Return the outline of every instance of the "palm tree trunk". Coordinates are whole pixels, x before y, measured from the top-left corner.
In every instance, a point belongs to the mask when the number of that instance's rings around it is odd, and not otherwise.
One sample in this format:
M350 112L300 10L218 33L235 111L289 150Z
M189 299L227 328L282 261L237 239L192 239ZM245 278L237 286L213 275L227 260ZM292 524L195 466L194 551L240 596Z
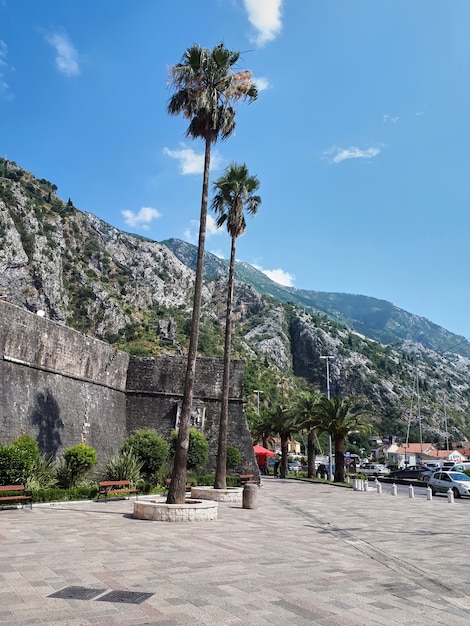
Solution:
M225 341L224 348L224 368L223 373L221 410L219 426L218 448L216 466L216 470L214 488L219 489L226 489L226 483L227 438L228 424L228 416L230 373L231 340L232 330L232 313L233 299L236 238L232 236L231 241L231 251L227 292L226 311Z
M192 318L190 336L184 391L176 451L170 486L166 503L171 504L184 504L187 479L187 460L189 445L190 420L194 389L201 306L202 294L204 257L206 231L207 213L209 190L209 178L211 142L208 135L205 141L205 156L200 218L198 249L194 293Z
M335 467L334 482L345 482L344 459L344 436L336 435L334 439L335 449Z
M286 434L281 433L280 437L281 439L281 478L285 477L288 471L288 438Z
M307 466L308 478L312 478L315 477L315 455L314 440L315 432L313 428L308 431L307 450Z

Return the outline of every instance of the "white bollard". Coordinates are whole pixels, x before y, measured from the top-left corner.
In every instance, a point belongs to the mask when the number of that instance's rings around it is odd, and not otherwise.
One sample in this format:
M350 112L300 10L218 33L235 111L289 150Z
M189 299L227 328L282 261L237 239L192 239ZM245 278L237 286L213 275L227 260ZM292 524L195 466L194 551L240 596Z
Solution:
M433 498L432 489L429 485L427 488L427 499L428 501L432 501Z
M447 492L447 495L448 503L453 504L454 502L454 494L452 490L452 489L449 488Z
M364 491L367 492L369 488L368 480L364 480Z
M396 496L397 494L397 486L396 484L392 484L391 494L392 496Z
M376 481L377 493L380 494L382 493L382 483L380 481Z
M409 490L409 498L414 498L414 489L413 485L409 485L408 492Z

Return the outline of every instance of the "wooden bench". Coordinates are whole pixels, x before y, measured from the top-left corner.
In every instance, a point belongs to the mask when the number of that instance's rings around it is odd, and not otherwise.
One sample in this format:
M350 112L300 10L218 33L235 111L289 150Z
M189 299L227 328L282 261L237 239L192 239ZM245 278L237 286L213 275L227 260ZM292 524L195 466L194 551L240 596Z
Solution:
M171 482L171 478L166 478L165 481L166 488L169 489ZM193 485L187 484L186 485L185 490L188 491L190 491L192 486Z
M255 479L253 474L245 474L239 476L240 481L242 486L243 486L248 483L260 484L260 481Z
M6 503L10 502L12 503L17 502L21 502L23 506L25 502L30 502L31 507L32 509L32 503L33 497L31 493L26 493L24 485L8 485L6 486L0 486L0 504L5 502Z
M137 499L138 489L131 486L130 480L120 480L116 481L105 481L99 482L99 488L98 499L102 496L104 496L106 501L110 495L111 496L121 494L127 494L129 498L131 494L135 494Z

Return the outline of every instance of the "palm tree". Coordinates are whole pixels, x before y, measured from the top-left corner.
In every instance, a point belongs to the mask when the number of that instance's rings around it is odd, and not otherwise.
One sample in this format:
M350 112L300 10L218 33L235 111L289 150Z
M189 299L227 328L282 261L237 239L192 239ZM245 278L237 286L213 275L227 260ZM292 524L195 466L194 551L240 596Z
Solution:
M288 467L288 441L303 427L290 407L279 403L274 406L271 411L271 431L279 435L281 442L281 477L285 477Z
M250 433L254 443L259 443L261 440L261 445L266 448L269 448L269 442L273 435L271 415L267 407L263 407L260 414L248 418L248 422Z
M218 448L214 488L219 489L226 489L226 454L228 419L231 343L232 327L231 318L232 314L236 241L245 231L246 225L244 210L252 215L256 214L261 198L253 193L260 187L258 177L249 175L247 165L231 163L225 171L223 176L216 180L213 185L215 194L210 208L218 215L216 222L219 228L225 223L231 239L231 248L227 291L224 354L224 366L222 386L221 410L219 426Z
M368 431L370 427L369 423L362 418L370 412L362 410L353 413L351 410L353 403L351 399L340 399L337 395L331 399L323 397L318 404L318 417L321 430L328 432L333 437L335 452L335 467L334 482L344 482L345 477L344 464L344 441L350 431L355 430L362 432Z
M166 503L184 503L187 471L187 458L189 443L190 417L193 398L201 306L208 198L211 145L219 139L225 140L233 133L235 126L235 104L241 100L254 101L258 94L249 71L235 72L233 68L238 61L240 53L228 50L221 43L211 50L195 44L187 49L180 63L171 68L169 81L174 90L167 106L167 112L171 115L182 115L190 120L186 135L192 139L201 138L205 143L204 170L201 203L198 248L191 328L179 432L171 483Z
M308 477L311 478L315 476L315 463L314 442L317 426L318 428L318 407L322 394L316 391L312 392L307 391L300 394L295 403L295 410L301 422L303 428L307 429L308 434L307 445L307 457Z

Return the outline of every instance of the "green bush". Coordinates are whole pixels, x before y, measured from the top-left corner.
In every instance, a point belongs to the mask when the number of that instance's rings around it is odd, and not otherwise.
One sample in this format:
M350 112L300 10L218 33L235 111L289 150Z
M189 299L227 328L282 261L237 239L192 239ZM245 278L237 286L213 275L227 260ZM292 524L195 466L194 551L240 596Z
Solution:
M33 503L46 502L55 502L77 500L95 499L99 493L97 487L77 487L70 489L53 488L47 489L33 489Z
M141 470L141 474L143 479L150 484L155 485L157 481L157 474L159 470L164 464L168 455L168 445L158 434L154 429L142 429L136 431L126 439L121 449L121 453L131 450L138 459L142 465Z
M240 465L241 461L241 453L236 447L229 445L227 448L226 461L226 465L227 469L235 469Z
M30 452L27 448L11 445L0 445L0 485L20 484L24 484L31 473L33 462Z
M121 451L119 455L110 459L106 464L104 472L104 480L129 480L132 484L136 484L140 481L140 476L143 464L134 453L132 447L129 447L128 449Z
M96 452L93 448L81 443L67 449L64 454L62 459L57 469L57 482L60 488L70 489L77 486L80 481L84 479L86 475L97 462Z
M209 446L203 433L192 427L189 434L189 445L187 463L187 467L188 471L194 471L199 472L205 469L209 454ZM173 431L170 444L170 450L173 457L174 457L176 451L178 436L178 431Z
M38 443L36 439L31 436L27 434L22 434L22 435L14 439L12 445L18 448L26 450L30 456L33 461L38 458L40 453Z
M214 474L207 475L198 475L197 480L197 484L203 486L213 486L215 478ZM240 481L239 476L227 475L226 480L227 487L236 487L241 485Z

